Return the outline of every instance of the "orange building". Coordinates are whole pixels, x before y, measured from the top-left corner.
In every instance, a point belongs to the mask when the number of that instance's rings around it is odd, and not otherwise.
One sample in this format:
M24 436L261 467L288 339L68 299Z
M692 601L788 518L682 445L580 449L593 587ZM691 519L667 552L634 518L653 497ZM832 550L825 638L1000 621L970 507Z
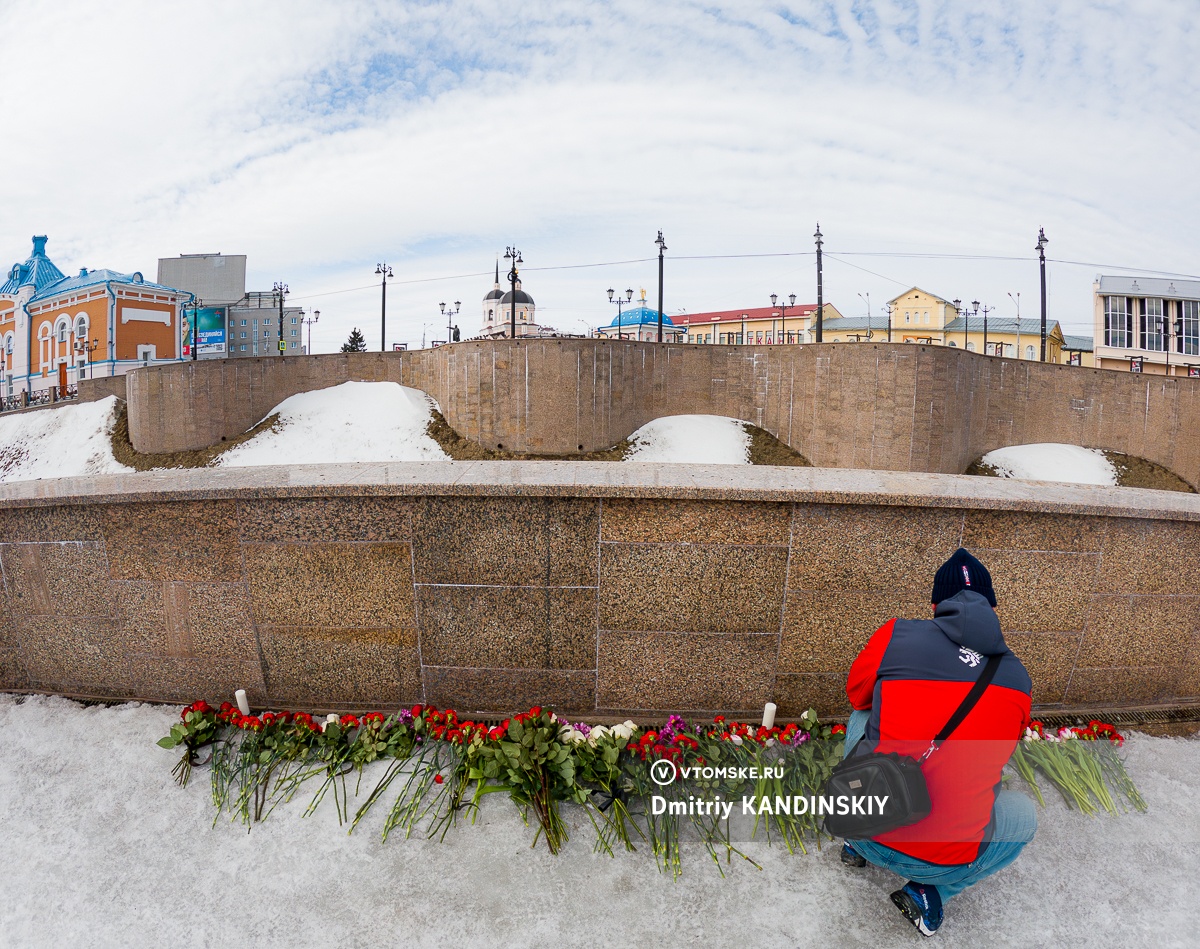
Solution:
M132 368L181 359L181 311L191 294L146 281L140 272L122 273L106 269L83 270L69 278L45 255L46 236L33 237L33 254L24 263L14 264L0 290L0 337L3 341L3 359L0 363L0 394L7 398L27 391L31 396L60 384L73 385L80 379L102 375L120 375Z

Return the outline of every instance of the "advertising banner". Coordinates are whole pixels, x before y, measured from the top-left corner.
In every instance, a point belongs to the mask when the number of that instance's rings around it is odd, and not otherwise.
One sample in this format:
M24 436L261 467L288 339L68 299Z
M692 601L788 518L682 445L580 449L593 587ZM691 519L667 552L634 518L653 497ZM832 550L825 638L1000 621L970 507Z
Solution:
M192 320L198 325L199 335L199 355L226 355L226 307L202 307L196 310L185 308L185 313L188 320L188 328L185 338L184 355L191 355L192 333Z

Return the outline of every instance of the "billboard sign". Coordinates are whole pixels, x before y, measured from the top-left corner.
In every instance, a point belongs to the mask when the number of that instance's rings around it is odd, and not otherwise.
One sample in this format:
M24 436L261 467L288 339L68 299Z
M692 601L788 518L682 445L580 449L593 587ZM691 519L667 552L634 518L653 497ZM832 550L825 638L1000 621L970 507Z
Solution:
M192 333L192 320L198 325L199 335L199 355L226 355L226 307L201 307L197 309L185 308L185 314L188 321L188 326L184 342L184 355L191 355Z

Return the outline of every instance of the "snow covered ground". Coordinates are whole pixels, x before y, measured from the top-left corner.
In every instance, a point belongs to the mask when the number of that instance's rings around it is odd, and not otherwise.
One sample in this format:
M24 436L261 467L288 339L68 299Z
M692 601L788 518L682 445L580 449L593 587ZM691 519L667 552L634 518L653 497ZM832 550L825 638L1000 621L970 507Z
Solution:
M1068 444L1038 443L997 449L983 456L982 463L994 467L1000 477L1017 479L1100 485L1117 485L1117 471L1101 450L1084 448Z
M448 456L426 431L433 402L421 391L389 382L347 382L340 385L304 393L286 399L268 414L280 414L278 425L219 455L215 465L225 467L353 462L448 460ZM0 417L0 482L133 471L114 459L110 441L117 401L111 396L99 401ZM631 436L634 446L625 461L650 462L749 464L750 439L741 421L711 415L668 416L648 423Z
M731 418L709 415L678 415L658 418L641 427L629 437L634 446L623 460L627 462L666 462L696 464L749 464L750 437L742 422Z
M417 461L448 460L448 456L425 431L431 416L431 402L423 392L391 382L349 382L328 388L301 393L284 400L270 414L279 413L279 431L268 430L220 455L216 464L222 467L380 461Z
M118 473L132 470L117 462L112 454L110 438L114 423L117 400L114 395L95 402L72 404L0 417L0 482L7 482L84 475Z
M528 846L533 836L501 794L485 799L481 821L452 829L443 844L414 839L379 842L383 813L373 812L351 838L338 826L331 802L304 820L300 799L248 833L242 825L213 819L205 769L184 790L169 775L177 756L154 745L178 716L176 708L132 705L85 708L61 698L0 696L0 848L5 870L0 901L0 946L199 947L481 946L913 947L924 943L886 899L900 881L882 870L847 870L832 849L791 857L781 847L750 846L763 871L744 863L727 869L723 880L699 847L685 855L684 876L675 884L643 853L603 857L591 853L592 830L579 810L566 810L574 834L559 858ZM946 922L931 944L946 947L1196 947L1196 880L1200 878L1200 741L1132 736L1126 744L1128 769L1150 803L1148 814L1087 818L1048 796L1037 837L1015 865L950 902Z

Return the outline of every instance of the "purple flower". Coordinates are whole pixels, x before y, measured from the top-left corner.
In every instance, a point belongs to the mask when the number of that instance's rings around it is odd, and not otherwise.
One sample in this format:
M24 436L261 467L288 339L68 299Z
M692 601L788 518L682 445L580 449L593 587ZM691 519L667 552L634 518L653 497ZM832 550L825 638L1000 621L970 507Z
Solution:
M578 732L586 739L591 734L591 726L583 722L579 722L571 725L574 730Z

